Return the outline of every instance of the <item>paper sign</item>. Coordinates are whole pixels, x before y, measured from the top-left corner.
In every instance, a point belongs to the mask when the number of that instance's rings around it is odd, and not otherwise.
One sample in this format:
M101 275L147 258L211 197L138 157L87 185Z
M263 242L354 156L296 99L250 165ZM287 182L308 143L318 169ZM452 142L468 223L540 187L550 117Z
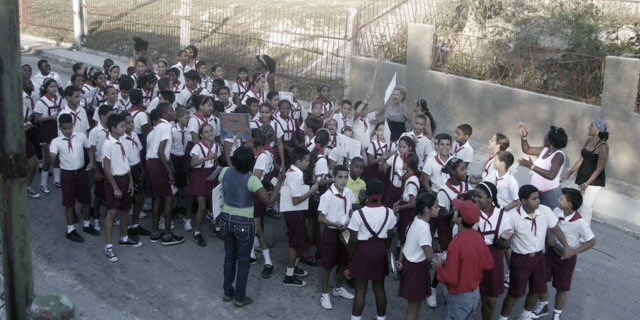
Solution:
M393 77L387 88L385 92L384 100L384 104L386 105L390 98L393 91L396 86L396 82L397 72L395 72Z
M284 212L297 211L308 210L308 198L303 201L297 205L294 205L292 201L291 191L290 187L286 186L282 186L280 192L280 202L279 204L280 212ZM310 187L309 185L302 185L301 190L303 194L309 191Z
M222 184L221 182L217 187L213 189L212 194L212 211L214 218L214 219L218 217L222 211L224 204L224 196Z
M290 101L288 102L293 103L293 93L291 92L280 91L279 94L279 99L280 101L285 100Z
M245 141L249 140L250 136L249 115L241 113L220 113L221 121L221 137L223 140L237 138Z
M348 155L350 160L356 157L361 157L360 150L361 152L361 143L359 140L353 139L347 136L342 134L337 134L337 146L338 151L342 157L346 157Z
M392 141L391 140L391 132L390 128L386 119L385 118L384 127L384 137L387 144L391 145Z

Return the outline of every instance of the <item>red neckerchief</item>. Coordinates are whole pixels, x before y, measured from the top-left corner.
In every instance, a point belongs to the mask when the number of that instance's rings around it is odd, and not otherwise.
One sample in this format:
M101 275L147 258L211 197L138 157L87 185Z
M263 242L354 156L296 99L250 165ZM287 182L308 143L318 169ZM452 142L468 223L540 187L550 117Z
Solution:
M319 144L321 143L315 143L314 146L314 150L317 150L318 154L318 155L322 155L324 152L324 148Z
M488 174L489 168L488 164L497 156L495 154L491 156L486 161L483 166L484 169L482 170L486 173L484 174Z
M126 110L129 105L131 104L129 99L128 98L125 104L125 101L121 98L119 99L118 100L119 104Z
M525 219L528 220L532 221L531 230L534 231L534 236L537 235L537 226L535 212L534 213L533 218L530 218L526 212L525 210ZM521 214L520 210L522 206L519 206L517 209L518 214L521 215Z
M145 88L142 88L143 99L146 100L150 100L152 99L153 89L146 90Z
M389 146L385 141L385 145L383 146L381 142L380 143L380 138L376 137L376 142L377 140L378 147L376 147L374 151L376 158L378 155L382 155L385 153L389 151ZM384 147L384 151L382 151L383 147Z
M344 213L347 214L348 214L347 209L347 201L346 197L342 194L335 192L334 193L334 188L330 188L331 191L333 195L342 200L343 200L344 206ZM334 187L336 186L331 186ZM343 191L344 193L344 190Z
M457 143L456 146L454 150L454 154L457 155L457 154L460 150L464 149L464 146L460 147L459 146Z
M574 213L572 217L568 222L573 222L577 220L582 218L578 211L574 211ZM558 219L561 221L565 221L565 217L563 216L559 217Z
M255 91L255 87L252 87L250 90L259 102L262 103L263 101L263 97L264 93L261 89L259 93Z
M490 211L490 213L487 213L487 218L484 217L484 215L480 214L480 218L486 221L485 225L485 227L487 223L489 226L489 231L491 231L493 227L492 223L490 222L490 218L493 214L495 210L495 207L492 206L492 208ZM483 227L483 232L487 232L486 228Z
M364 125L365 131L366 133L368 130L368 125L367 121L363 118L361 118L358 120L362 121L363 125Z
M497 187L498 182L503 180L504 178L505 175L506 177L506 173L503 177L500 178L497 173L496 176L494 184Z
M137 143L133 137L132 135L128 135L124 138L127 140L131 141L131 142L136 148L136 149L138 148L138 144Z
M105 134L105 138L108 139L109 135L109 130L108 130L104 128L102 129Z
M116 144L120 146L122 156L123 160L126 160L126 154L125 149L121 142L120 141L116 141Z
M457 199L464 200L464 198L466 195L466 193L464 191L464 182L461 181L459 190L454 186L451 184L450 180L447 180L446 185L449 189L450 189L457 195Z
M143 112L145 111L144 108L143 108L139 106L134 106L132 107L127 110L129 113L133 114L133 116L135 117L137 114L138 113L134 114L133 113L136 111Z
M199 88L197 87L193 89L193 90L187 87L187 90L191 93L189 94L194 95Z
M435 157L436 162L442 167L444 167L444 166L446 162L444 163L440 160L440 156L438 153ZM448 159L447 160L448 162Z
M77 106L75 111L70 108L69 107L70 112L68 113L72 116L73 124L75 125L77 121L81 121L81 119L78 114L80 113L79 110L77 110L78 107Z
M185 132L187 131L183 129L185 128L181 128L177 130L181 133L181 142L184 147L185 145Z
M51 116L51 110L54 109L58 109L60 108L60 104L58 98L57 100L57 96L55 96L52 98L48 93L44 95L53 105L51 106L47 105L48 111L48 116Z
M295 126L295 122L290 118L286 118L280 117L280 119L284 121L286 125L286 130L285 128L278 120L278 122L283 131L284 134L287 135L291 135L294 131ZM288 138L290 139L286 139L283 137L284 142L285 141L289 141L293 138L292 136Z
M173 91L174 93L178 93L180 92L180 88L181 84L178 80L178 83L174 83L173 86Z
M208 124L208 119L205 118L197 112L196 113L195 111L194 116L202 122L202 125L201 126L205 124Z
M72 142L72 138L75 136L72 135L68 138L64 138L62 139L68 142L68 146L69 152L72 152L73 150Z
M207 146L207 144L205 140L204 139L201 141L201 145L205 147L206 147L206 154L202 155L205 157L210 155L211 153L212 155L212 149L214 145L213 141L211 145L212 146Z
M238 78L236 78L236 83L238 86L240 93L243 93L247 91L248 81L243 81Z
M343 123L343 127L348 126L348 122L346 118L341 114L343 113L340 113L340 119Z
M330 143L331 148L335 148L337 144L337 134L333 134L335 135L332 135L332 139Z
M370 201L369 200L366 204L366 207L374 208L377 207L382 207L382 205L379 201L381 200L378 200L378 202ZM368 198L371 200L371 197Z
M272 147L268 146L270 145L266 145L258 148L254 151L254 155L256 158L262 153L265 151L271 152L273 155L275 151Z
M225 112L227 112L227 110L231 109L232 106L234 106L234 104L230 102L229 101L227 106L225 106Z

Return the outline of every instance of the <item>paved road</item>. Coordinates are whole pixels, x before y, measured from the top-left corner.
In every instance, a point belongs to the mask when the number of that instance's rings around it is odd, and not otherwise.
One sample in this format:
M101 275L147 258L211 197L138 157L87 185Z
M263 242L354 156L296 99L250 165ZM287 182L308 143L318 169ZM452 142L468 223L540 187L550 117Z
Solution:
M333 298L334 310L325 312L319 305L319 269L309 269L308 285L303 288L289 288L282 285L287 244L283 220L266 219L266 229L273 244L274 276L267 280L260 278L261 260L250 271L248 294L255 299L255 303L243 309L237 309L221 301L223 243L211 236L209 224L204 232L208 245L204 248L198 247L181 229L181 224L177 222L177 233L185 236L188 241L178 246L166 247L143 240L143 248L116 248L121 262L109 264L103 256L103 238L86 236L83 244L72 243L64 238L65 226L59 191L52 187L52 194L39 200L30 200L30 209L35 285L37 294L53 293L66 295L77 304L77 319L338 319L349 319L352 302ZM595 248L581 255L574 275L574 284L564 314L564 319L637 319L640 312L639 278L640 262L638 251L640 238L594 221L593 228L598 241ZM396 296L398 282L388 278L386 283L389 300L388 319L402 319L407 303ZM421 318L440 319L444 317L444 307L431 310L424 306ZM53 69L61 74L66 84L69 76L70 65L50 61ZM371 319L375 316L373 298L369 293L364 318ZM23 61L34 66L39 57L25 54ZM521 300L512 318L516 318L523 304ZM142 221L146 228L151 223L148 218ZM442 286L438 298L442 305ZM34 186L39 182L37 176Z

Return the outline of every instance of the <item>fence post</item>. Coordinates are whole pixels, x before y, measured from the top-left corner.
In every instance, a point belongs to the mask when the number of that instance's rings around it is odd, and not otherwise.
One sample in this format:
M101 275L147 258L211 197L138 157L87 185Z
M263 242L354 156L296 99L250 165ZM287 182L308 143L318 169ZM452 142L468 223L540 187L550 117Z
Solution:
M344 75L345 87L343 96L348 97L350 93L350 86L351 58L354 54L353 52L354 48L357 48L357 41L358 29L356 16L358 11L354 8L350 8L346 10L348 11L347 20L347 24L346 37L348 37L348 41L345 47L345 58Z
M625 112L629 112L634 110L637 97L638 84L640 71L640 59L621 57L607 56L605 61L604 74L604 80L602 96L602 106L604 112L615 110Z
M82 0L81 7L82 30L83 41L85 36L87 36L88 32L88 21L87 16L88 18L87 9L87 0Z
M180 13L180 46L184 48L190 44L190 30L191 24L190 20L191 16L190 10L191 11L192 0L181 0Z
M33 280L31 256L31 242L29 222L29 210L27 200L25 178L26 174L25 143L21 108L17 107L21 105L21 86L22 80L20 68L21 62L19 34L18 0L0 1L0 20L3 24L3 32L0 32L0 218L4 283L4 294L6 319L27 319L27 309L33 299Z
M74 43L77 48L81 48L82 44L82 38L83 34L82 29L83 29L82 8L82 0L73 0L72 4L73 8L74 34Z

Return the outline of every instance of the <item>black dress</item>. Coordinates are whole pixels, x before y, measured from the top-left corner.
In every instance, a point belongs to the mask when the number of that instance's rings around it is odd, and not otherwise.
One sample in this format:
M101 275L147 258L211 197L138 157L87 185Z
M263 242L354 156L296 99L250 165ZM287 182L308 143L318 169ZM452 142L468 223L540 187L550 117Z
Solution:
M575 182L576 184L580 185L586 182L590 177L596 169L599 155L595 153L598 147L605 143L603 142L599 142L594 146L593 150L587 150L586 146L581 150L581 154L584 160L578 170ZM604 168L598 176L590 185L597 186L605 187L605 171Z

